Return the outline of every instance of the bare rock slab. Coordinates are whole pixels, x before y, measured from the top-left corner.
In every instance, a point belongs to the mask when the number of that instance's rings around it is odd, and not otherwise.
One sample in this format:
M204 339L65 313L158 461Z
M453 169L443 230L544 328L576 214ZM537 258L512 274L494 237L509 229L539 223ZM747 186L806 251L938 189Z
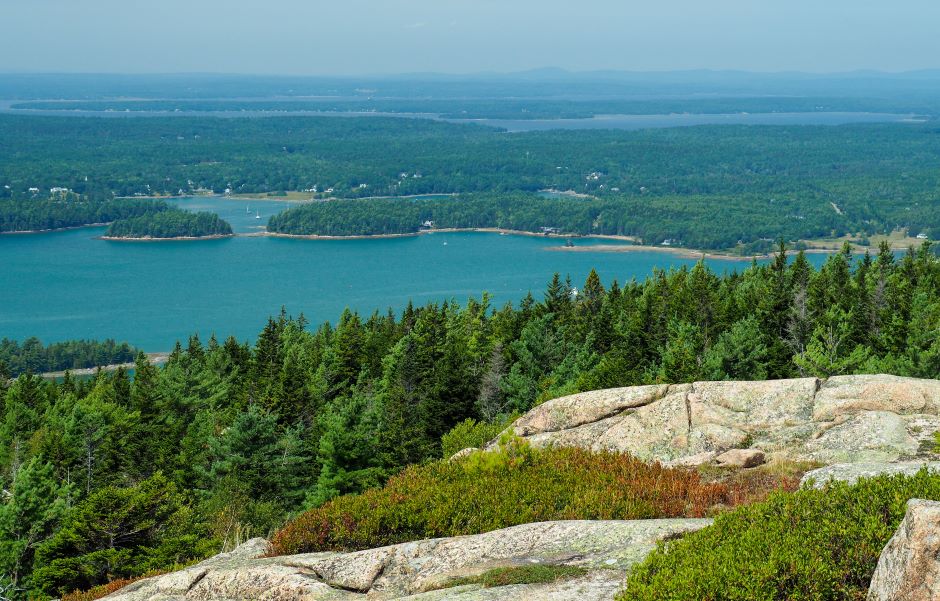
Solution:
M349 553L315 553L271 558L259 557L267 545L255 542L249 548L218 556L189 569L137 582L107 597L111 601L135 601L154 598L166 601L225 601L244 599L271 601L355 601L401 599L485 601L507 599L528 599L539 601L560 599L612 600L622 584L628 569L646 557L660 542L710 525L710 519L664 519L627 521L560 521L526 524L477 535L419 541ZM509 586L484 589L476 585L442 589L455 579L477 576L495 568L523 566L536 564L585 567L587 575L560 582Z
M596 451L609 450L628 452L639 458L676 465L695 465L704 458L738 448L761 449L768 460L779 459L823 463L890 462L938 458L933 451L933 435L940 430L940 381L884 375L834 376L828 379L806 378L767 381L697 382L690 384L643 386L586 392L548 401L518 419L509 429L536 447L575 446Z
M867 601L935 601L940 598L940 503L915 499L908 502L906 515L898 530L883 550L869 588Z

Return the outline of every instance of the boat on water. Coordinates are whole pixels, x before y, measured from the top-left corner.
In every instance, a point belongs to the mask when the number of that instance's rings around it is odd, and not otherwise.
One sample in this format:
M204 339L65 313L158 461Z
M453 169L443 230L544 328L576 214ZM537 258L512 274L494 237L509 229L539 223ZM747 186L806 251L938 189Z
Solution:
M255 219L261 220L260 211L256 211L256 214Z

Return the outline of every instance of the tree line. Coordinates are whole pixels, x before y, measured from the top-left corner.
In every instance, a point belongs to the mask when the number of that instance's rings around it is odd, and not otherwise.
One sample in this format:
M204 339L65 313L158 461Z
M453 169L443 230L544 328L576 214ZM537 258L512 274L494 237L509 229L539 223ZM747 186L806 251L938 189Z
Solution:
M293 207L271 217L266 228L272 232L296 235L353 236L417 233L430 220L435 228L497 228L538 233L544 228L552 228L559 233L577 236L602 235L630 236L648 244L660 244L668 239L673 246L714 249L733 249L743 253L764 253L773 251L775 239L795 240L828 236L840 227L838 215L828 206L812 210L810 223L786 217L794 207L788 202L769 204L755 197L619 198L544 197L535 194L517 193L495 194L480 193L441 198L413 199L359 199L318 202ZM859 240L864 242L865 230L873 234L879 229L875 223L867 223Z
M140 216L113 221L105 233L105 237L112 238L194 238L216 236L229 236L234 234L230 224L212 212L192 212L176 208L166 210L146 213Z
M93 340L75 340L44 345L38 338L32 337L20 342L3 338L0 342L0 379L4 380L28 372L35 374L133 362L138 351L126 343L118 343L111 339L101 341Z
M0 477L7 493L0 501L0 575L23 596L50 596L191 561L252 535L267 535L290 515L338 496L377 486L405 466L441 457L443 437L467 419L497 425L547 399L584 390L659 382L685 382L703 379L757 379L852 373L886 373L935 378L940 374L940 262L927 244L898 258L885 246L874 255L835 254L816 270L802 253L788 257L782 249L772 262L719 276L705 265L655 272L647 280L605 284L594 271L578 289L557 274L538 298L530 294L518 303L492 307L487 294L461 305L452 300L368 315L345 311L336 322L311 326L302 315L292 319L285 311L270 319L253 343L197 337L177 345L164 368L156 368L139 354L133 380L124 369L81 382L69 377L55 384L26 374L6 385L0 434Z
M680 239L716 220L700 218L721 210L726 223L749 223L740 234L745 245L774 237L756 216L770 214L791 239L881 233L907 228L911 234L939 235L936 206L937 173L932 167L940 158L940 138L936 123L827 126L712 126L633 131L582 130L505 133L490 128L417 119L300 117L269 119L221 119L206 117L127 119L80 119L3 114L0 118L0 197L18 197L31 188L67 187L90 198L152 194L187 194L199 190L239 193L265 193L289 190L310 191L311 196L351 198L441 193L530 193L547 188L576 191L617 203L623 215L655 213L667 221L672 231L663 238Z
M151 213L169 210L170 206L162 201L134 199L111 199L91 198L71 194L64 197L14 198L0 199L0 232L20 232L52 230L96 224L108 223L121 219L128 219Z

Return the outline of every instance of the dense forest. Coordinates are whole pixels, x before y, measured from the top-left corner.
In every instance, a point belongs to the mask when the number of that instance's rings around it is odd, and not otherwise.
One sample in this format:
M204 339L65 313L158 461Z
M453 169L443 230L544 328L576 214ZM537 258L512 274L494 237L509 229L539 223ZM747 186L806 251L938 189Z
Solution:
M359 197L441 193L519 193L551 188L589 194L609 202L613 212L650 224L647 242L669 238L687 246L726 245L740 240L747 244L782 235L793 240L827 235L855 235L906 229L909 233L936 236L938 175L933 167L940 158L940 136L935 123L833 126L712 126L636 131L554 131L507 134L489 128L416 119L311 117L266 119L170 118L118 119L0 115L0 195L22 197L28 188L66 187L93 198L205 191L247 193L305 190L315 197ZM724 222L746 224L736 236L699 235L698 228L717 220L700 218L718 213L728 217ZM756 218L773 214L774 228L759 225L772 220Z
M73 369L77 369L132 362L138 352L126 343L118 343L110 339L102 341L90 340L82 340L54 343L45 346L36 338L29 338L21 342L4 338L0 342L0 381L28 372L35 374Z
M728 96L711 98L695 97L638 99L628 98L559 99L555 98L391 98L364 97L279 99L275 100L215 99L129 100L124 99L71 101L51 100L15 103L10 107L17 110L123 112L299 112L366 112L428 114L447 119L561 119L590 118L599 115L624 114L636 115L681 113L708 114L807 112L882 112L899 114L908 113L935 115L940 111L940 106L929 99L905 97L897 98L795 96L760 96L752 97Z
M796 240L854 233L856 244L867 244L866 238L909 216L910 212L902 214L887 210L877 218L869 218L857 223L857 228L845 229L845 221L828 206L800 207L798 203L784 199L771 203L756 196L663 198L582 198L566 196L547 198L536 194L506 193L502 194L472 194L449 197L405 199L357 199L316 202L289 209L268 219L268 232L294 235L355 236L415 233L422 230L425 222L432 221L435 228L496 228L534 232L551 227L564 234L633 236L645 243L658 244L670 239L670 245L714 249L729 249L746 254L772 252L775 239ZM940 231L940 212L920 212L921 232ZM791 218L797 211L805 211L800 220Z
M655 382L683 382L701 379L756 379L851 373L889 373L935 378L940 376L940 261L926 244L898 258L885 246L873 256L853 257L846 249L815 270L801 253L789 258L781 251L773 262L719 277L704 265L653 274L649 279L605 286L594 271L576 293L570 281L556 276L538 300L530 294L516 306L491 307L487 295L460 305L453 300L364 316L346 311L336 323L310 327L303 315L272 317L253 344L192 337L174 350L164 368L155 368L140 354L132 381L124 369L86 381L45 382L27 374L6 385L0 431L0 467L6 494L0 502L0 573L19 598L48 596L187 563L252 535L267 535L295 513L383 483L406 466L442 457L444 439L469 418L496 430L511 416L547 399L581 390Z
M114 221L105 232L105 238L127 238L131 239L144 238L189 238L231 236L233 232L230 224L212 212L192 212L173 208L168 210L147 213L136 217Z
M133 199L112 199L104 200L68 194L64 196L37 198L0 198L0 232L22 232L51 230L95 224L109 223L121 219L127 219L168 210L170 205L160 201Z

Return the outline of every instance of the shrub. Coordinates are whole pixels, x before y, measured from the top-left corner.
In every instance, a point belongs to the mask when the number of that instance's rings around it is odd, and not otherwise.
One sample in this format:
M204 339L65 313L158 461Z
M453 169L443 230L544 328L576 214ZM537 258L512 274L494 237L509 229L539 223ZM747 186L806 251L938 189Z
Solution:
M865 594L882 549L896 530L905 513L907 501L912 498L940 500L940 477L923 470L914 476L884 476L862 481L854 486L834 482L823 489L773 494L768 500L718 516L713 526L661 547L633 570L619 601L665 600L694 601L790 599L862 600Z
M454 579L447 582L442 588L449 588L474 584L479 584L486 588L525 584L548 583L577 578L589 573L586 568L578 566L563 566L539 564L535 565L494 568L476 576Z
M448 459L456 453L466 448L480 448L484 445L498 436L517 416L513 415L508 419L493 423L478 422L470 418L459 423L442 437L442 455L444 459Z
M320 551L350 551L427 538L479 533L530 522L573 519L637 519L707 515L715 506L732 505L765 496L762 490L749 492L743 484L707 483L696 472L647 464L628 455L608 452L596 453L574 448L536 450L515 438L496 452L472 454L462 461L442 462L410 467L388 481L384 488L372 489L362 494L338 497L320 507L304 513L275 534L272 541L272 555Z

